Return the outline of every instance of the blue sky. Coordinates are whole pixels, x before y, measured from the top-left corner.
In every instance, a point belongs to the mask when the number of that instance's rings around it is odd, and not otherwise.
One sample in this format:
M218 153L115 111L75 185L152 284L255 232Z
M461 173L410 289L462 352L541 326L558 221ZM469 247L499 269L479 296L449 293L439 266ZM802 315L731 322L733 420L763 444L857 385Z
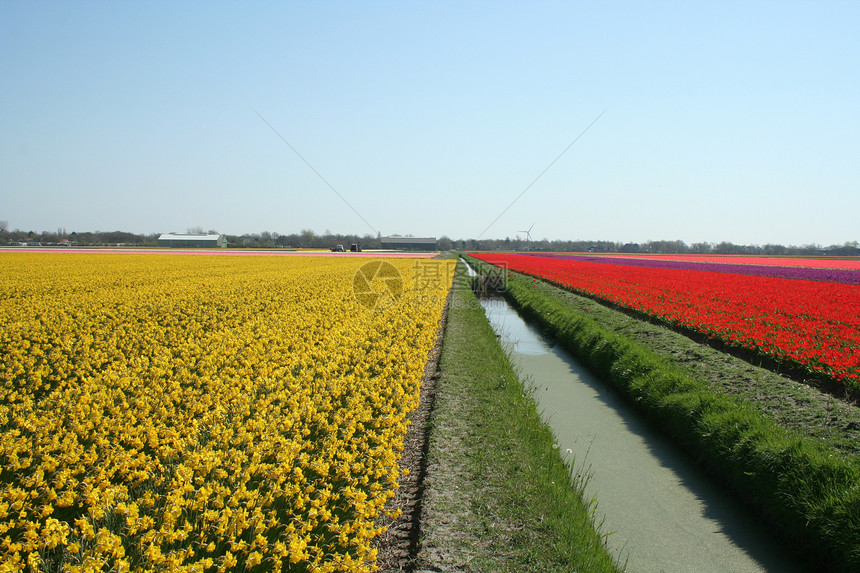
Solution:
M198 226L230 234L301 231L505 238L533 225L532 238L628 241L666 240L830 245L860 239L860 2L254 2L30 2L0 1L0 219L21 230L179 232ZM604 115L524 193L529 184L605 109ZM258 116L258 112L311 165L313 170Z

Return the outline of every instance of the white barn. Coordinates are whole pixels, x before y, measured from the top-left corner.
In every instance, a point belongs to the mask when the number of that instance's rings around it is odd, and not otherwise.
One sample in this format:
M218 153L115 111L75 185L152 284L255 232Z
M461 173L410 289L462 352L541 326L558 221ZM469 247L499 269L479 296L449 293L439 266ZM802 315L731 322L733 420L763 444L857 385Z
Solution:
M226 236L221 234L190 234L166 233L159 236L158 243L160 247L183 248L223 248L227 246Z

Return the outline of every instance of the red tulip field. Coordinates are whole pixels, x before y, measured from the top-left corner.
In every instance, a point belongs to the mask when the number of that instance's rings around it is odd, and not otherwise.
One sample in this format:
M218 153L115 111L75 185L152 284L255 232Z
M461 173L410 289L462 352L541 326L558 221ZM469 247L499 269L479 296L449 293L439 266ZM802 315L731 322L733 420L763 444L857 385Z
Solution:
M818 259L733 258L676 256L667 258L644 255L581 255L489 253L475 253L476 257L490 263L539 278L610 303L645 313L673 325L678 325L720 340L732 346L747 348L813 373L822 373L854 390L860 389L860 261L835 260L831 266Z

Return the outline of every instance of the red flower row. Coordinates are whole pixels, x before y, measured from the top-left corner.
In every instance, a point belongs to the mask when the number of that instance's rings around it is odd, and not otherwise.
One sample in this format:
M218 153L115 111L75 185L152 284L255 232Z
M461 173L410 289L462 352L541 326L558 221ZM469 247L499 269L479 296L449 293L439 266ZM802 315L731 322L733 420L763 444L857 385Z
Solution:
M800 280L696 270L669 269L607 264L502 253L474 254L482 260L537 277L625 307L642 311L671 323L678 324L720 339L730 344L758 350L777 359L788 361L811 371L822 372L855 388L860 387L860 285Z
M657 260L668 260L690 262L761 265L800 268L817 268L855 270L860 270L860 260L851 259L820 258L816 259L791 257L772 257L752 255L703 255L681 254L653 254L631 253L600 253L594 254L590 253L591 256L634 258Z

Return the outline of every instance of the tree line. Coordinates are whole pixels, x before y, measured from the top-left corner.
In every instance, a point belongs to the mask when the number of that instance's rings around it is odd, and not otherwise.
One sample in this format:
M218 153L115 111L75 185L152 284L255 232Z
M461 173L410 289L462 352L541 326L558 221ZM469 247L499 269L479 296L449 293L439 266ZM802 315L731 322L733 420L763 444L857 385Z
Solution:
M853 241L837 245L822 246L817 244L789 245L774 244L748 245L725 242L714 243L704 242L689 244L680 240L662 240L639 243L627 243L611 241L567 240L523 240L519 238L489 239L456 239L441 235L437 240L438 250L528 250L554 252L602 252L779 255L811 255L860 256L860 243ZM158 245L159 233L139 234L121 231L68 232L65 228L58 228L56 232L9 230L7 221L0 221L0 245L41 245L48 246L68 243L77 246L117 246L154 247ZM325 249L341 244L348 248L353 243L361 245L362 249L381 249L382 235L335 234L327 230L321 234L309 229L303 229L299 232L284 234L269 231L237 235L225 234L229 248L263 249L268 248ZM217 230L192 227L185 231L191 234L219 234Z

